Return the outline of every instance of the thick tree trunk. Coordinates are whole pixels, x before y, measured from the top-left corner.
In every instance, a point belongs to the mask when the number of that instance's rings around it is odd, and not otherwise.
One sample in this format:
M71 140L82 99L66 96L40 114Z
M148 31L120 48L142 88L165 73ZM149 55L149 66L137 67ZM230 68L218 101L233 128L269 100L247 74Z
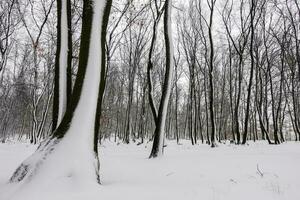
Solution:
M96 180L100 181L99 176L99 164L97 150L93 142L95 138L94 131L97 101L101 74L101 57L106 54L102 44L104 40L102 36L100 42L100 32L107 23L109 11L111 5L109 1L99 0L85 0L83 6L83 19L80 48L78 72L74 87L70 104L62 120L57 129L53 132L52 137L43 142L38 148L36 152L23 162L17 169L11 177L10 182L22 182L36 176L39 178L45 178L44 176L51 172L51 180L56 177L71 177L75 176L83 180ZM38 170L43 170L43 173L36 173ZM50 167L41 167L46 164ZM100 56L96 53L99 52Z

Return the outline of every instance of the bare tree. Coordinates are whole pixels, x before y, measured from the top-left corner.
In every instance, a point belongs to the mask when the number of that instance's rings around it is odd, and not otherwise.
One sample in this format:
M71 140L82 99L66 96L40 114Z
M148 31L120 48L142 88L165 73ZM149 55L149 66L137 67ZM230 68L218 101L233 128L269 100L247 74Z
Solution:
M173 74L173 47L171 31L171 9L172 5L171 0L166 0L164 6L164 34L166 53L166 69L163 86L162 87L162 93L158 111L155 125L156 125L154 136L153 144L150 156L150 158L154 158L163 154L163 150L165 131L165 126L166 118L171 90ZM149 59L151 59L150 54ZM156 7L158 7L157 5L156 3Z

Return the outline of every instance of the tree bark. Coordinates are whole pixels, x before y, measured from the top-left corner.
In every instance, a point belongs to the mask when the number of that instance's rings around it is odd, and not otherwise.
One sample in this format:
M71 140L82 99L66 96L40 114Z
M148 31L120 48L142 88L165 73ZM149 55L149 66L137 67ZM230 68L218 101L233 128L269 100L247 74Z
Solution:
M169 100L171 89L172 84L171 83L173 75L173 48L172 44L171 25L171 9L172 5L171 0L167 0L165 1L164 10L164 33L166 53L166 69L164 83L162 89L162 95L159 108L158 113L154 135L154 139L152 149L150 156L150 158L154 158L158 156L162 156L163 152L164 135L166 118L168 108Z

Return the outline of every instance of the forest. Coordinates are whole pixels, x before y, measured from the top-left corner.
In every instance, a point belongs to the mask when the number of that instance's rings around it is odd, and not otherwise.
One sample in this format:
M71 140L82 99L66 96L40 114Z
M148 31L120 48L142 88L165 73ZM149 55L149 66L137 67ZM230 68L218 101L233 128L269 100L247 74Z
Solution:
M144 156L153 159L164 157L169 149L180 154L180 148L205 148L206 155L214 156L214 152L231 152L235 147L247 155L253 148L257 151L263 146L266 152L283 148L282 155L291 147L296 158L299 154L300 128L300 1L293 0L142 0L1 0L0 5L0 144L0 161L6 163L1 157L1 148L12 148L11 144L27 144L37 150L28 149L23 151L29 153L18 158L18 162L9 167L9 184L20 185L46 179L50 173L54 177L76 177L82 180L94 180L101 184L101 148L108 146L116 151L104 150L110 153L126 151L126 147L142 152ZM255 170L261 179L265 175L257 163ZM294 163L294 167L300 166L300 159L295 159L284 164ZM295 194L280 199L297 199ZM276 193L281 190L272 188ZM156 199L166 199L160 196ZM243 148L250 148L249 152Z
M200 1L193 0L187 3L174 1L172 9L172 30L174 54L172 60L174 71L171 86L171 91L166 120L166 139L190 139L192 143L211 143L229 140L237 144L245 144L247 140L266 140L270 143L278 144L287 140L300 140L300 117L299 82L300 78L299 27L300 10L298 1L247 1L243 0L238 4L231 1L219 2L212 1L209 7ZM112 7L106 35L106 68L102 75L104 88L102 114L98 122L102 125L99 131L100 139L111 138L125 142L151 140L155 127L151 104L155 108L160 104L166 70L164 66L166 62L162 29L163 2L140 3L133 1L114 1ZM10 138L25 139L35 143L49 136L55 124L53 107L55 74L55 61L57 33L56 1L26 1L6 0L1 2L1 79L1 122L0 126L2 143ZM80 34L82 19L82 0L69 1L68 28L66 44L68 49L65 78L66 102L70 98L76 77L79 61ZM149 60L152 65L149 70Z

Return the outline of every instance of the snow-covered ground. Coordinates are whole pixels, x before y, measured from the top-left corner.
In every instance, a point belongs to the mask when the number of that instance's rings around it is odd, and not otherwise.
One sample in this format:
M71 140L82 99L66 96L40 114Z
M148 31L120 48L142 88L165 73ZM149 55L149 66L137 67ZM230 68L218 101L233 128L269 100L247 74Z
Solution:
M90 183L82 183L78 180L65 177L51 182L44 180L38 180L33 183L13 191L14 185L6 185L9 178L19 163L33 152L36 147L26 144L0 144L0 200L90 200L128 200L228 200L251 200L255 199L262 200L300 200L300 143L289 142L278 146L261 143L252 143L247 146L223 145L213 149L206 145L191 146L187 140L181 145L177 145L173 142L168 142L163 159L147 159L151 149L151 144L140 145L132 144L128 145L111 143L107 141L101 145L100 153L102 185Z

